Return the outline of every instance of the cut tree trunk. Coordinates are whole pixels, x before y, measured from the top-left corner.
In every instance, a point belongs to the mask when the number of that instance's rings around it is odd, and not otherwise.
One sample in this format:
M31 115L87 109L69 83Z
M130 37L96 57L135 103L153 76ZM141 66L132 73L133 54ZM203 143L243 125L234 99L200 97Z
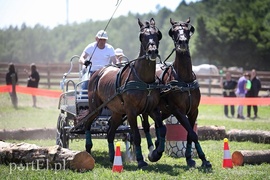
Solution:
M259 150L255 151L247 150L243 150L239 151L235 151L232 155L232 160L234 165L237 166L241 166L245 164L255 164L270 163L270 150Z
M41 147L34 144L22 143L15 144L6 142L0 141L0 164L4 164L9 165L14 169L19 166L17 164L37 169L47 169L52 170L65 169L69 169L74 170L78 172L82 172L88 170L93 170L95 163L95 161L91 155L85 151L80 152L78 151L74 151L58 146L59 145L48 147Z
M239 130L233 129L235 130L230 130L227 134L230 140L241 142L242 141L251 141L257 143L263 143L267 144L270 143L270 131L252 130Z
M225 136L226 138L226 133L225 126L198 126L197 131L198 136L199 140L220 140L224 139Z

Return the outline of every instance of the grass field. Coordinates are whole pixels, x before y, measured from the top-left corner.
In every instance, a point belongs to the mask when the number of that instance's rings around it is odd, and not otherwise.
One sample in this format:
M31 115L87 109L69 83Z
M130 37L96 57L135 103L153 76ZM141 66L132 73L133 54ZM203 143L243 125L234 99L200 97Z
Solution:
M157 180L164 179L217 179L246 179L270 179L270 165L265 163L260 165L248 165L236 167L232 169L222 169L223 153L223 141L201 141L201 145L208 159L212 163L213 169L210 171L205 171L199 167L201 163L199 159L195 158L198 167L191 169L186 168L185 158L172 158L165 154L157 163L148 162L149 164L148 168L143 171L136 169L137 162L125 162L123 159L124 172L120 173L112 173L111 169L112 165L109 161L107 144L106 140L100 140L94 139L93 156L96 161L95 168L91 171L83 173L78 173L68 170L61 170L57 171L45 169L39 170L23 167L12 169L10 165L0 165L0 169L1 179L95 179L129 179L133 180L142 179ZM31 96L18 94L19 102L19 106L18 110L14 110L11 104L8 94L0 94L1 103L0 104L0 129L40 128L55 128L59 111L57 108L58 104L58 99L38 97L38 108L32 108L32 103ZM223 114L223 106L218 106L203 105L199 107L198 126L210 125L225 126L226 130L235 129L265 130L270 132L270 106L259 106L259 118L254 120L251 119L239 120L235 118L226 118ZM259 144L251 142L239 142L231 141L229 144L231 153L237 150L259 150L270 149L270 144ZM25 140L24 142L32 143L42 146L50 146L55 145L55 140ZM74 141L70 143L70 149L80 151L84 150L84 141ZM143 154L146 155L147 151L146 141L142 139ZM122 153L126 150L122 141L121 146ZM7 142L19 142L14 140L7 140Z

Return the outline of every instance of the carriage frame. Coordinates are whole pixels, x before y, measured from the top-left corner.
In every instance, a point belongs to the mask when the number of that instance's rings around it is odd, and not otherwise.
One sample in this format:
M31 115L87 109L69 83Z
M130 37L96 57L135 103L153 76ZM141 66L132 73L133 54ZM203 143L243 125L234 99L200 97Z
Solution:
M79 59L79 55L73 55L70 60L70 68L68 72L64 73L60 86L63 92L59 98L58 108L60 111L57 122L56 144L64 148L69 148L69 142L75 140L85 139L85 132L83 128L83 124L76 124L75 118L88 109L88 99L87 90L82 90L81 87L82 83L87 80L82 79L84 72L83 66L78 63L78 71L74 70L76 69L73 64L75 59ZM95 119L91 127L92 138L97 139L107 139L107 131L109 127L111 113L104 102L100 108L102 108L101 114ZM123 117L123 124L118 127L115 139L124 141L126 148L126 155L130 158L134 158L134 153L132 145L132 140L131 129L127 122L126 117ZM124 56L125 60L124 62L128 62L128 58Z

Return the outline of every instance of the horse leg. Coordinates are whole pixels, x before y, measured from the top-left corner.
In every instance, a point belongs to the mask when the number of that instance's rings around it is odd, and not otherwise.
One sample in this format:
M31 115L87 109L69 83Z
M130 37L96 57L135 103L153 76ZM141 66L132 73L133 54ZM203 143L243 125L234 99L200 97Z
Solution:
M112 114L112 115L109 120L110 126L109 124L109 128L107 134L107 139L109 152L109 156L110 162L112 162L113 164L115 153L114 141L117 128L121 125L122 121L122 116L121 114L113 113Z
M149 157L151 153L152 155L153 149L154 151L154 146L152 140L152 138L150 132L150 126L148 118L148 114L146 113L144 114L142 114L142 124L145 135L147 142L149 152L148 157Z
M149 165L144 161L144 159L142 154L141 143L141 138L138 127L137 122L137 115L135 114L130 113L128 114L127 115L128 121L130 125L132 134L133 134L134 139L133 137L135 147L136 159L138 164L138 168L141 169Z
M200 159L202 160L202 164L201 167L207 168L211 168L212 166L210 162L206 160L205 154L204 153L198 140L198 138L197 134L193 131L192 134L192 136L189 136L188 134L188 139L187 143L186 152L188 151L188 155L192 156L191 155L191 151L192 141L194 142L196 150ZM198 112L198 108L193 114L189 114L188 117L190 124L193 130L195 124L197 118Z
M196 163L192 158L191 150L192 145L192 141L194 142L198 141L198 137L196 133L194 132L193 128L190 123L188 118L177 109L175 109L175 111L173 113L174 116L176 117L180 124L184 127L187 132L187 142L185 154L187 165L190 167L195 167Z
M85 125L85 130L86 128L85 135L86 140L85 143L85 148L88 153L91 154L91 150L93 146L91 135L91 126L93 121L96 117L98 115L97 113L91 117L90 118Z
M166 127L163 123L160 112L157 108L155 111L151 113L151 117L155 120L156 136L157 136L156 148L148 157L151 162L156 162L161 158L163 153L165 149L165 141L166 131Z

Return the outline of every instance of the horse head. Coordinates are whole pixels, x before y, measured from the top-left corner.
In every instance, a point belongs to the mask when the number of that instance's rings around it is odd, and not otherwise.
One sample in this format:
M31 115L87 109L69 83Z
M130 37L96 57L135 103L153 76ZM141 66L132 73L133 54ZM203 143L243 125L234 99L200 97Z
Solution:
M170 18L170 22L172 26L169 31L169 35L173 40L177 51L178 50L184 52L189 51L189 41L190 37L194 34L195 28L190 24L190 18L185 21L187 22L183 22L179 21L180 22L174 21Z
M146 55L144 56L148 57L147 59L151 61L155 61L158 56L159 56L158 53L159 42L162 38L162 34L159 30L155 25L155 21L152 17L149 21L144 22L146 23L142 23L140 19L138 19L138 23L140 27L140 31L139 38L141 43L141 47L140 56Z

